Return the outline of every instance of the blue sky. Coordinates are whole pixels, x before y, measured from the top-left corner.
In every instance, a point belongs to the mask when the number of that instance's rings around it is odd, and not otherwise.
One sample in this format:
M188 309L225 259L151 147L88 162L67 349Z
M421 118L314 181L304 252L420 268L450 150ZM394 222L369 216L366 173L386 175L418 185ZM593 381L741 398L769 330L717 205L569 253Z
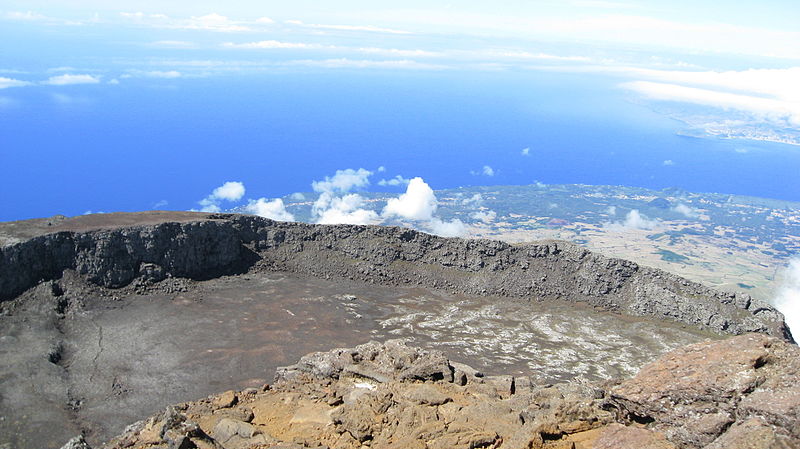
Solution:
M203 112L181 108L190 101L196 108L214 98L237 125L254 122L247 132L259 133L268 127L256 124L256 117L237 116L245 110L264 115L275 112L250 106L249 101L260 93L268 102L280 97L289 118L298 116L293 104L312 110L316 100L334 102L327 85L341 85L344 93L356 81L380 95L380 89L407 90L421 103L445 90L439 86L478 86L488 98L500 98L484 110L523 109L504 123L493 123L497 130L516 122L524 130L519 114L532 113L591 122L604 114L603 106L621 98L685 123L690 130L712 136L790 143L791 152L800 146L800 7L796 2L775 0L758 2L581 0L563 1L444 2L316 1L189 1L5 0L0 5L0 116L10 129L27 129L28 137L10 132L0 136L3 146L0 158L30 161L60 154L59 139L72 132L112 126L123 136L131 137L125 123L147 123L149 107L182 118L185 129L199 125L191 120ZM447 126L450 112L434 102L416 108L407 98L391 97L405 106L404 126L414 126L414 114L429 114ZM444 104L476 104L460 101L474 93L448 92L437 99ZM643 111L615 106L617 118L636 122ZM200 199L221 182L238 179L226 171L195 196ZM176 129L161 129L160 141L175 142L183 129L176 125ZM46 143L36 139L36 126L53 126ZM280 96L286 92L320 96L292 102ZM317 113L318 127L326 130L336 118ZM482 166L496 166L489 159L464 170L482 173ZM542 81L524 93L527 77ZM113 146L117 135L108 135L100 146ZM391 122L393 111L386 109L380 125ZM135 136L152 146L157 136ZM330 137L355 146L333 130ZM391 173L409 179L421 172ZM285 85L258 88L268 80ZM372 107L383 107L378 98L366 102ZM497 176L484 182L501 182L502 167ZM537 102L552 109L539 114ZM272 198L292 192L268 191ZM358 168L358 161L335 169ZM422 122L417 130L422 135L429 131ZM102 121L118 113L115 124ZM243 97L227 102L226 93ZM665 154L657 163L678 158ZM572 91L587 98L566 98ZM160 204L161 197L152 197L149 203ZM322 176L318 172L302 184ZM517 155L526 143L510 152ZM80 145L80 135L69 145ZM570 84L556 85L561 77ZM132 149L141 142L126 142ZM95 210L110 206L86 206Z

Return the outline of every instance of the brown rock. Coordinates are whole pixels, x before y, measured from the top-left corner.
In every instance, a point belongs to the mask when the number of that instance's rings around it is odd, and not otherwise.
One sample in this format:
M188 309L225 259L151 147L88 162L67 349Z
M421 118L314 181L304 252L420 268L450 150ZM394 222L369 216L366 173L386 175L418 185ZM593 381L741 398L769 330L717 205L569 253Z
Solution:
M796 438L800 438L800 348L760 334L747 334L725 340L695 344L671 352L655 362L646 366L632 379L611 390L612 401L627 415L629 420L647 424L665 433L671 440L689 447L703 447L715 440L734 422L734 416L740 422L752 416L760 416L769 424Z
M437 406L444 404L452 400L452 399L431 385L425 384L420 384L416 385L410 385L403 393L402 397L407 400L415 404Z
M594 443L593 449L676 449L676 446L666 440L662 434L647 429L634 427L628 427L615 423L606 427Z
M216 408L227 408L231 407L237 403L238 399L236 392L229 390L215 397L212 401L212 405Z
M776 434L774 428L766 423L760 418L751 418L744 422L735 424L723 435L710 444L704 449L787 449L800 447L800 440L783 435Z

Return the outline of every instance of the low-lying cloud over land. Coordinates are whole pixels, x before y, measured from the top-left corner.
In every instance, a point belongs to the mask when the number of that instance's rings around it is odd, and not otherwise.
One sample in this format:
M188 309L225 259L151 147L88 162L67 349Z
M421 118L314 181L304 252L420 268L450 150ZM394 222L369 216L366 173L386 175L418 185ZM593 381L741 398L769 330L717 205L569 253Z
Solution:
M658 221L649 219L648 217L640 213L637 209L632 209L626 215L624 221L619 221L606 224L606 228L610 230L615 230L619 231L627 229L646 230L651 230L658 226ZM616 209L614 209L614 213L616 213Z
M382 213L383 217L388 217L397 216L403 218L415 220L431 220L437 208L438 202L436 197L433 191L427 183L419 176L410 180L406 192L397 198L393 198L388 201Z
M800 256L791 260L784 272L784 279L772 303L785 315L786 323L792 331L796 340L800 338Z
M326 176L323 180L312 182L312 189L320 194L312 207L312 216L316 223L325 224L356 224L361 225L378 223L379 218L376 212L361 207L365 204L364 198L355 193L348 193L352 190L365 188L370 184L369 177L374 173L360 167L358 170L351 169L339 170L332 176Z
M282 199L277 199L269 200L266 198L261 198L257 200L250 200L245 207L247 213L279 221L295 221L294 215L288 212Z

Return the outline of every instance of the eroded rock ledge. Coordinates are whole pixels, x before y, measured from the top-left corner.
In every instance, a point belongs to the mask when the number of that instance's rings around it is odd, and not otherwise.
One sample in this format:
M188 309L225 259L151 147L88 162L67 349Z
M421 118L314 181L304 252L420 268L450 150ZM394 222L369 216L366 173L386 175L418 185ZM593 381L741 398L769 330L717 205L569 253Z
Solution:
M485 376L467 366L450 361L440 352L407 347L401 341L373 342L352 348L306 355L294 366L279 369L274 385L223 394L167 408L165 412L130 426L124 433L101 447L105 449L184 448L248 449L322 447L335 449L382 448L620 448L653 449L658 448L755 449L800 447L800 348L761 334L747 334L725 340L695 344L674 351L644 367L636 377L619 384L593 385L579 382L535 386L528 377ZM80 438L75 438L62 449L89 449Z
M44 231L16 239L5 236L6 245L0 248L0 300L8 300L43 281L57 279L65 269L74 269L93 283L115 289L138 279L156 283L168 277L203 279L253 270L278 270L328 278L345 278L385 285L418 285L472 295L490 294L536 300L552 299L579 302L632 315L669 319L721 333L761 332L792 342L782 314L769 305L748 295L720 292L657 269L643 267L629 261L602 256L566 242L548 242L516 246L497 241L442 238L407 229L393 227L336 225L332 226L277 222L253 216L222 214L181 213L178 220L153 213L80 217L60 220Z

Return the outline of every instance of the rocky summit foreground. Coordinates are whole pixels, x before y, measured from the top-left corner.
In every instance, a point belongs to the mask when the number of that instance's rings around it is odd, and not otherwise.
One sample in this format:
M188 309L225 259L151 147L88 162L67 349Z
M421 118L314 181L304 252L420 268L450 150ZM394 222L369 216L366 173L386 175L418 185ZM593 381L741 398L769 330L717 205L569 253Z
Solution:
M409 347L397 340L306 355L295 365L277 370L275 384L240 391L230 391L198 401L171 406L161 413L129 426L123 434L100 446L105 449L186 448L247 449L322 447L334 449L383 448L484 448L663 449L672 448L745 449L800 448L800 348L761 334L748 334L721 341L699 343L673 351L643 368L637 376L624 382L595 385L584 382L536 385L528 377L486 376L466 365L449 361L441 352ZM62 449L89 449L79 436Z

